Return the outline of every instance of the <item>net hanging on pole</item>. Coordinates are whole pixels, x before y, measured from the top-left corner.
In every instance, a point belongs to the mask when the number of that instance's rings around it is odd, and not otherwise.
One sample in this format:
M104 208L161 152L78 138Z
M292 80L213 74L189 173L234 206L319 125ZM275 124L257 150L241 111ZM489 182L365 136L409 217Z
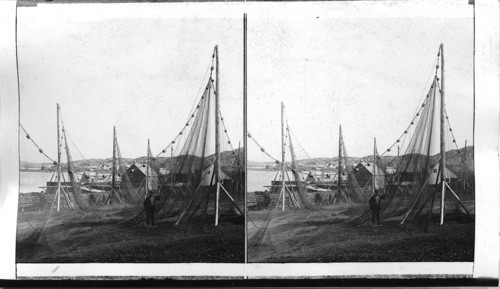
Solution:
M62 130L65 144L65 148L67 157L67 171L71 184L71 189L69 194L71 202L75 205L75 207L81 210L90 210L91 208L82 193L81 187L74 167L73 162L69 148L66 135L65 129L63 126Z
M192 220L204 221L215 215L218 207L221 216L236 211L241 212L241 208L235 202L243 200L242 177L244 173L241 169L240 161L241 153L230 149L230 141L227 137L227 129L223 128L225 132L220 134L220 172L216 166L216 114L220 124L223 120L222 115L216 113L216 93L218 93L216 82L211 73L195 112L191 116L192 122L187 122L181 134L188 133L177 145L181 150L172 160L173 164L170 171L159 186L160 198L157 204L158 215L175 220L175 224ZM216 191L219 184L219 199L216 198ZM156 165L151 164L153 171Z
M353 164L348 155L343 136L342 134L339 135L340 153L340 165L338 169L340 173L340 178L337 183L341 190L345 188L347 199L355 202L364 202L368 200L368 195L360 186L354 172ZM341 185L345 182L345 186ZM340 200L346 200L345 199Z
M127 170L126 165L122 157L120 148L118 142L116 134L115 137L116 150L117 168L117 174L120 180L118 187L121 196L125 201L126 203L133 204L141 204L143 200L143 196L140 195L138 191L133 186L130 180Z

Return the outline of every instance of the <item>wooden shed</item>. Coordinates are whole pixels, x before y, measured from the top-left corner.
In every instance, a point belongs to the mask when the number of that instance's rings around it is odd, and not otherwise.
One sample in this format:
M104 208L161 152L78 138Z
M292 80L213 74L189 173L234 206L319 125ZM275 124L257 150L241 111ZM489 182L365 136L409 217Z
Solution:
M356 178L359 185L363 187L367 185L369 185L369 183L372 177L374 170L374 164L369 162L368 163L362 162L360 162L354 169L354 174ZM383 169L382 169L377 165L375 168L376 184L385 184L385 174Z
M140 184L145 185L143 183L146 177L147 173L147 169L149 169L149 176L150 178L149 183L149 187L152 189L156 189L158 185L158 175L155 171L155 170L145 164L142 164L134 163L127 169L127 173L131 182L131 183L134 188L137 188L142 185Z

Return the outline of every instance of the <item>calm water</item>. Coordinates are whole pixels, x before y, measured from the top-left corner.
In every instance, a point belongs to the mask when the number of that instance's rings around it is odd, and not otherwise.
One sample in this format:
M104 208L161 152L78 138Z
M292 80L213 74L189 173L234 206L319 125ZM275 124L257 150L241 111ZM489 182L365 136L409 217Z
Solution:
M34 192L38 192L42 191L42 186L46 186L46 183L51 179L52 172L43 172L37 171L35 172L20 172L20 192L23 193ZM67 173L64 178L68 179Z
M32 171L28 172L20 172L20 193L39 192L43 191L41 187L45 187L47 182L51 179L53 172ZM62 180L70 181L67 172L62 172L63 177ZM57 181L56 175L55 175L52 181Z
M43 189L39 188L46 186L46 182L50 180L52 172L43 172L38 171L34 172L20 172L20 193L35 192L39 192ZM269 186L274 178L277 172L275 171L248 171L248 191L262 191L268 189L263 186ZM63 173L66 180L69 180L67 173Z
M264 187L265 186L270 186L272 181L273 181L277 173L277 171L253 171L249 170L251 171L247 171L247 184L248 188L247 190L248 192L259 191L263 191L267 189L269 189Z

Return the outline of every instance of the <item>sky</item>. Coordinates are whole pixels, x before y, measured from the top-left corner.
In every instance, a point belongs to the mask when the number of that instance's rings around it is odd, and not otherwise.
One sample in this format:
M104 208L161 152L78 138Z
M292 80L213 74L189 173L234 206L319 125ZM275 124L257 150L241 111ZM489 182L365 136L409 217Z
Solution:
M243 138L243 107L242 92L243 56L243 14L230 11L210 13L209 9L197 9L187 12L184 4L143 4L137 3L121 5L109 4L42 5L18 8L18 42L20 87L20 122L50 157L56 158L56 103L60 103L63 122L70 137L73 159L107 158L112 156L113 125L115 124L122 156L135 158L146 155L147 139L150 138L152 154L156 155L169 144L184 126L207 81L207 74L215 45L219 45L220 79L220 106L232 143L237 145ZM21 160L35 162L48 161L21 135Z
M334 157L338 151L338 125L342 124L347 153L351 156L364 156L372 153L373 138L377 137L378 151L383 151L392 144L408 125L429 85L428 80L433 72L439 44L445 43L447 111L458 143L472 142L472 53L473 37L472 6L463 1L443 1L435 4L422 1L397 1L351 2L238 3L166 3L43 5L19 8L18 46L21 93L21 122L43 149L54 158L56 154L56 103L60 102L64 122L71 139L86 158L107 158L112 154L112 126L116 125L122 157L145 156L147 137L151 140L153 154L160 152L176 135L183 126L200 94L214 45L219 44L221 75L221 108L233 146L242 140L243 105L242 98L242 12L248 12L248 130L273 157L280 157L280 101L285 102L287 121L297 140L310 157ZM41 156L28 142L21 140L21 160L44 161ZM271 161L250 139L247 159L257 161ZM297 157L301 159L307 156L301 149L297 149ZM73 152L74 160L82 157Z
M248 25L249 44L248 131L274 157L280 159L280 102L284 101L287 121L295 137L296 154L300 160L309 157L335 157L338 153L338 126L342 125L344 139L348 155L362 157L373 153L373 137L377 138L378 151L382 152L395 142L411 121L423 95L429 88L428 78L434 74L436 58L440 44L444 43L446 109L459 146L463 146L465 140L472 144L473 102L473 29L472 6L463 1L435 3L417 2L375 2L368 5L355 2L325 3L318 6L300 9L289 7L277 13L268 13L263 9L256 13L249 12ZM272 161L250 140L248 159L255 161ZM306 152L304 153L297 144L298 140Z

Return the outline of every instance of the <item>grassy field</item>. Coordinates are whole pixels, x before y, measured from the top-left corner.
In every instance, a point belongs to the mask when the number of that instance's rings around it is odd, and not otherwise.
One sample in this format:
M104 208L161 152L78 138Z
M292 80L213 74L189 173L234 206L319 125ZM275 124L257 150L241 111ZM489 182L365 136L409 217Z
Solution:
M265 210L249 212L248 233L249 239L248 262L270 262L274 263L291 262L406 262L473 261L474 251L474 221L462 214L447 214L444 225L440 226L436 216L425 223L411 223L403 225L399 225L400 218L382 219L380 226L372 226L369 221L351 222L366 209L366 205L334 205L325 207L320 211L290 209L286 212ZM266 234L257 238L257 228L263 228L268 224ZM473 212L473 201L464 202L469 210Z
M163 217L159 215L156 221L158 227L147 227L142 219L139 223L126 222L140 211L142 207L117 207L101 208L95 212L68 211L59 213L51 212L48 216L47 223L43 226L44 212L19 214L17 241L17 262L23 263L181 263L204 262L208 263L231 262L244 262L244 218L227 212L221 214L219 226L215 227L213 223L213 218L207 217L204 223L200 220L183 221L177 226L173 225L174 218ZM45 228L37 234L32 234L42 227Z

